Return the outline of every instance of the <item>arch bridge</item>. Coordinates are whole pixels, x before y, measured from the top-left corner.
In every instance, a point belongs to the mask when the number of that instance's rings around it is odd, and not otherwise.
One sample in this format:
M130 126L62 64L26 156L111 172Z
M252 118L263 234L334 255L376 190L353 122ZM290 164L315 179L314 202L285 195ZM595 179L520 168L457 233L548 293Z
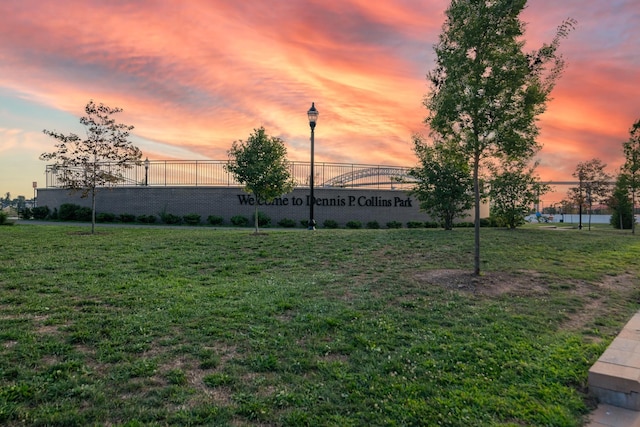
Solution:
M410 168L402 167L396 167L376 166L378 167L361 168L355 169L349 172L344 173L324 181L320 186L327 187L350 187L373 186L389 186L393 187L408 183L415 182L415 179L408 174Z

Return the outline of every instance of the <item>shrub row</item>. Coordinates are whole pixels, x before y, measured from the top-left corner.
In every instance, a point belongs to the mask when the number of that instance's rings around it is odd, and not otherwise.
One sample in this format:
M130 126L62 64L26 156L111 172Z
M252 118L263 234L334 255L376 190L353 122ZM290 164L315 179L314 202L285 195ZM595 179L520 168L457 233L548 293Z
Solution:
M8 217L9 216L8 213L1 211L0 212L0 225L7 225L9 224Z
M113 214L100 212L96 214L96 221L103 223L115 222L152 224L158 222L172 225L176 224L198 225L202 223L201 215L194 213L181 216L165 212L154 215ZM91 221L91 209L73 204L64 204L52 211L46 206L27 209L22 213L22 218L47 219L66 221ZM237 215L230 218L230 224L237 227L254 226L254 217L249 218L241 215ZM441 226L438 222L428 221L424 222L416 221L410 221L406 223L406 227L411 229L418 228L437 228ZM269 227L272 219L265 213L258 211L258 227ZM213 226L224 225L224 218L216 215L209 215L206 219L206 223ZM284 218L277 222L278 227L293 228L298 224L295 219ZM362 222L355 220L346 222L345 227L349 229L359 229L363 228ZM322 223L323 228L336 229L340 227L337 221L329 219ZM480 223L481 227L500 226L496 221L488 218L483 218ZM390 221L385 224L387 228L392 229L403 228L404 223L396 221ZM376 221L370 221L363 225L368 229L380 229L381 225ZM456 222L454 227L474 227L474 222ZM308 227L308 219L298 221L302 227Z
M152 224L158 222L171 225L178 224L197 225L202 222L200 214L192 213L181 216L165 212L161 212L157 215L137 215L125 213L117 215L112 213L98 212L96 215L96 222L107 223L117 222L124 223L137 223ZM65 221L81 221L86 222L91 221L91 208L66 203L51 211L48 206L34 208L28 211L28 215L24 215L23 218L46 219ZM224 217L213 215L209 215L205 221L211 225L222 225L224 222ZM231 218L231 223L234 225L245 226L249 225L249 219L241 216L236 216ZM259 211L258 218L259 226L268 226L271 222L271 218ZM295 227L295 221L291 220L283 220L278 223L284 226L289 226L291 221Z

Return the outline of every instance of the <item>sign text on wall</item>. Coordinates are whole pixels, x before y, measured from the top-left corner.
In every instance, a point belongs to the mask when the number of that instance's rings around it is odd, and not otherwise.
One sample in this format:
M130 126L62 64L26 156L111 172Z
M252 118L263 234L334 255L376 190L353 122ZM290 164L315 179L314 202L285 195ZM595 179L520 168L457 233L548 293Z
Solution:
M411 197L402 197L396 196L392 198L386 198L379 196L339 196L328 198L320 198L314 197L315 206L354 207L413 207ZM310 195L305 198L292 196L290 197L279 197L270 202L266 202L248 194L237 194L240 205L279 206L310 206Z

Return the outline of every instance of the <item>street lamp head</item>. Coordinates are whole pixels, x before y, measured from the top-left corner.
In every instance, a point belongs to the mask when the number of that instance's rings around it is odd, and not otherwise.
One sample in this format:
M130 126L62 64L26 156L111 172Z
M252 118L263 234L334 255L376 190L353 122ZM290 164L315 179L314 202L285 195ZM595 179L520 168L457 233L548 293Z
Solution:
M315 107L315 103L313 101L311 107L308 111L307 113L309 121L310 126L312 129L315 128L316 123L319 115L318 111Z
M148 157L147 157L144 162L145 169L146 168L148 168L150 163L148 159Z

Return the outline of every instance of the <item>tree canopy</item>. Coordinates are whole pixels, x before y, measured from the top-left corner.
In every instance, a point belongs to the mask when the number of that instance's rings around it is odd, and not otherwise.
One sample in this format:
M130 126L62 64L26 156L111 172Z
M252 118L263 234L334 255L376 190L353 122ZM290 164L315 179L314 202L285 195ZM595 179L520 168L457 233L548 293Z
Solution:
M95 228L95 199L99 188L119 182L124 179L123 170L131 167L140 161L142 154L140 150L129 141L130 132L134 127L117 122L112 116L123 111L119 107L112 108L101 103L97 105L92 99L85 107L86 115L80 118L80 123L86 127L86 137L83 138L73 133L65 134L48 130L42 131L58 141L55 145L56 151L41 154L40 159L46 161L53 161L53 169L63 187L75 192L80 191L83 198L91 196L92 212L92 234Z
M463 155L453 147L437 142L430 145L419 136L414 135L414 150L419 160L419 165L409 171L409 175L416 179L417 183L410 193L419 200L421 209L440 222L445 230L451 230L455 219L466 215L473 204L472 182L468 163Z
M576 169L572 175L578 179L578 186L569 189L569 198L575 202L579 207L580 211L579 228L582 229L582 207L589 207L589 230L591 223L591 216L592 206L598 202L605 202L609 196L611 176L605 170L606 165L599 159L594 158L588 161L578 163Z
M430 112L425 121L438 140L458 145L467 158L470 165L474 184L475 218L475 274L480 274L480 213L481 191L480 184L484 161L493 158L530 158L539 148L536 138L538 134L536 119L545 109L552 90L565 65L563 58L558 52L560 42L574 26L574 20L567 20L560 25L552 41L531 52L524 52L524 24L519 17L526 5L526 0L453 0L446 12L446 19L438 42L435 47L436 67L427 75L432 89L423 102Z
M502 165L502 170L496 170L489 182L489 195L491 202L491 214L498 219L505 225L512 229L524 223L524 217L529 210L531 205L538 201L541 195L549 191L550 187L542 182L534 173L536 165L530 166L525 162L518 161Z
M635 220L634 216L632 200L630 196L630 190L631 186L628 181L630 177L622 172L617 178L613 189L610 196L606 201L606 203L612 210L612 214L610 220L610 224L617 229L629 229L634 230L635 226L634 224Z
M248 193L253 194L258 200L269 202L293 189L294 183L286 156L286 147L280 138L268 136L263 126L253 132L246 141L234 141L231 148L228 152L229 162L226 166L227 170L234 175L238 182L244 185L244 190ZM254 216L255 230L258 234L258 204L256 204Z
M631 197L632 212L635 214L636 195L640 189L640 119L634 123L630 130L630 136L628 140L622 144L625 157L625 162L621 171L626 177L625 182L627 183ZM632 234L635 234L635 218L632 222Z

